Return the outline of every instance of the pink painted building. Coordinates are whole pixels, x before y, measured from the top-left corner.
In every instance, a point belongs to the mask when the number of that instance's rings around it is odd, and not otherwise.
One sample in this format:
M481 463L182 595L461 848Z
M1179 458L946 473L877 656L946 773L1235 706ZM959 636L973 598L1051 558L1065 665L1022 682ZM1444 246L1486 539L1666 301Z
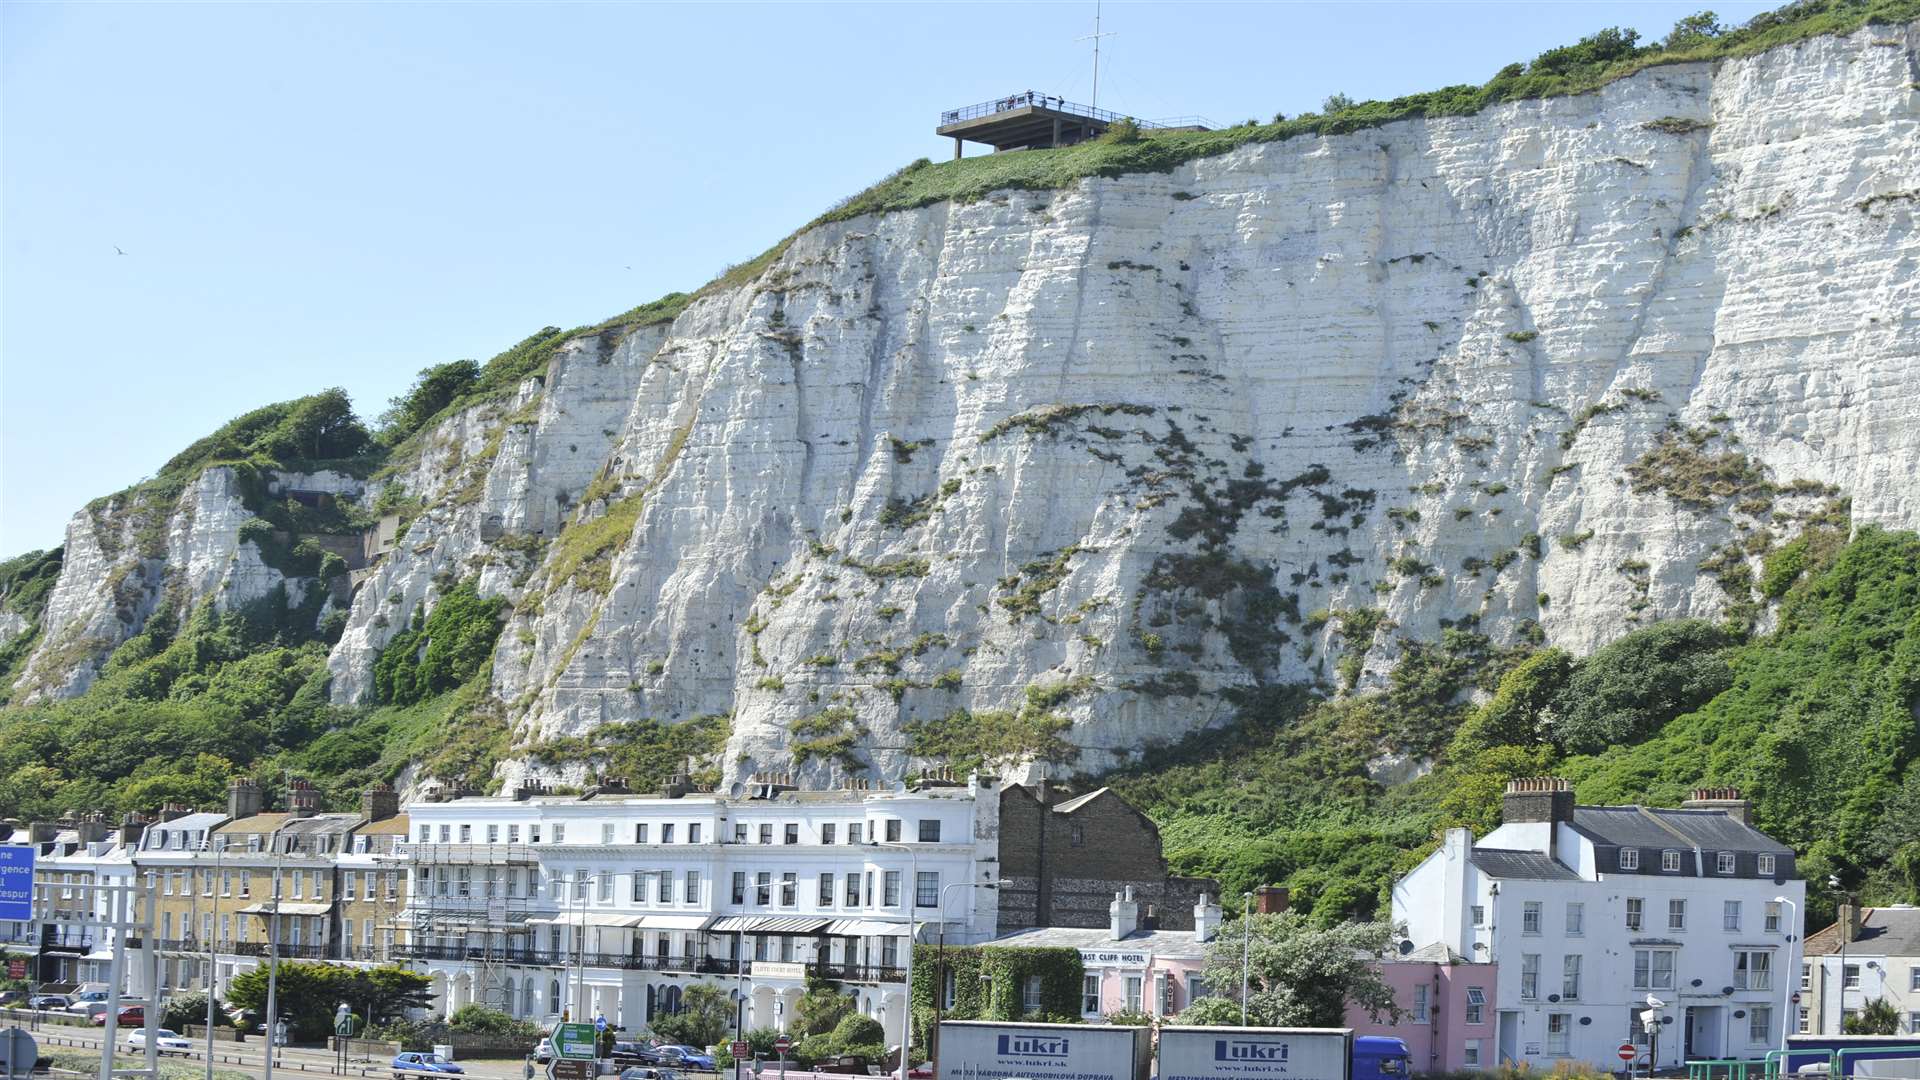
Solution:
M1444 944L1436 943L1381 963L1380 968L1403 1015L1397 1024L1384 1015L1377 1023L1362 1008L1349 1004L1345 1021L1359 1035L1386 1035L1400 1037L1408 1046L1416 1074L1491 1068L1496 1062L1495 1031L1496 965L1469 962Z
M1018 931L990 941L988 946L1076 948L1085 966L1080 1009L1083 1018L1095 1023L1114 1011L1139 1011L1159 1018L1177 1014L1206 992L1201 976L1206 945L1217 934L1223 914L1211 897L1203 894L1194 908L1195 930L1159 930L1148 927L1131 887L1115 897L1109 908L1110 922L1107 928L1042 927Z

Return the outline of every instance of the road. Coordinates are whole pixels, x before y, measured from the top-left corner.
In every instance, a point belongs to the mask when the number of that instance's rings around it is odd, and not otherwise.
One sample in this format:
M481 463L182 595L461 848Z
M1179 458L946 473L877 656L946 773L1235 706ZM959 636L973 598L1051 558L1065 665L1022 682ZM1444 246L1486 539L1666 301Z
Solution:
M291 1078L318 1075L339 1075L336 1056L330 1051L316 1048L284 1047L275 1062L275 1073ZM257 1077L264 1077L264 1042L232 1043L215 1040L214 1063L218 1069L244 1072ZM33 1033L45 1053L50 1048L100 1051L103 1033L96 1029L48 1025ZM481 1060L461 1062L467 1076L487 1080L524 1080L523 1067L520 1061ZM363 1058L349 1058L346 1077L387 1077L391 1072L385 1060L369 1061ZM205 1062L204 1043L199 1043L193 1053L185 1057L171 1056L168 1060ZM124 1051L126 1034L124 1030L117 1040ZM536 1073L536 1080L544 1080L544 1069Z

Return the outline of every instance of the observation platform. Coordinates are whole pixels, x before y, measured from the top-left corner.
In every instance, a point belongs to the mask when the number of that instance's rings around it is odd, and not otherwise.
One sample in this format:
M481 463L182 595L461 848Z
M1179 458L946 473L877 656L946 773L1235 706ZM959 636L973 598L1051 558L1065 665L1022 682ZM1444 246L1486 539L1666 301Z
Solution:
M1143 130L1208 130L1211 126L1198 117L1151 121L1067 101L1061 97L1028 92L943 112L935 134L954 139L954 158L961 158L963 141L989 144L999 151L1067 146L1095 138L1123 119L1130 119Z

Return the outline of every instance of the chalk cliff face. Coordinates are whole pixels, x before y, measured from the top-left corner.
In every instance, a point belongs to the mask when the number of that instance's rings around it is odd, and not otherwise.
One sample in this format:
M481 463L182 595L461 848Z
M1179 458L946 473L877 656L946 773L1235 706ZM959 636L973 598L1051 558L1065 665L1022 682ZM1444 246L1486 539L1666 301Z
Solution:
M1056 713L1088 769L1228 719L1233 689L1296 681L1377 685L1406 639L1432 639L1465 621L1498 642L1542 639L1582 653L1654 619L1766 613L1750 582L1765 552L1819 513L1907 528L1920 524L1919 105L1915 26L1812 40L1745 60L1654 68L1589 95L1501 105L1478 116L1403 122L1350 135L1259 144L1173 170L858 219L807 232L752 286L705 295L669 326L575 340L513 399L453 416L392 479L428 506L358 592L330 665L336 702L364 700L379 650L451 574L515 604L494 656L493 689L527 740L586 732L608 722L732 713L731 774L772 766L898 774L916 764L906 727L966 711ZM136 625L158 574L182 573L197 595L260 596L273 573L235 543L239 503L211 469L172 513L164 550L137 557L95 514L76 516L35 673L61 661L60 641L119 641ZM92 668L80 661L49 692L82 690Z

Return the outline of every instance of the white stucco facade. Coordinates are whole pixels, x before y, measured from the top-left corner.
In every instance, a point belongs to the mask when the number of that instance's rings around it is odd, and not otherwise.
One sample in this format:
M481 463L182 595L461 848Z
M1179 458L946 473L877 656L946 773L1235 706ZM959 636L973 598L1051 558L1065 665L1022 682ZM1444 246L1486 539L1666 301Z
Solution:
M724 986L745 1005L747 1026L787 1026L810 971L839 981L865 1012L892 1027L904 1017L906 944L910 927L922 939L974 944L994 936L995 892L966 885L998 881L998 789L991 779L961 785L798 791L778 785L746 785L736 794L471 797L409 805L411 835L398 854L413 870L405 921L412 941L401 949L434 978L436 1000L447 1012L474 1001L535 1021L599 1015L627 1031L642 1031L656 1011L674 1009L685 986L697 980Z
M1661 1068L1693 1059L1758 1058L1779 1043L1790 1011L1805 883L1792 876L1791 852L1717 810L1574 807L1567 789L1564 820L1505 823L1476 842L1467 829L1449 830L1441 848L1393 886L1393 913L1415 948L1443 943L1467 959L1499 965L1492 1040L1475 1056L1488 1068L1508 1062L1546 1069L1566 1060L1617 1072L1622 1067L1617 1048L1628 1038L1650 1049L1637 1019L1651 994L1664 1002L1657 1052ZM1696 827L1716 830L1722 846L1708 848L1686 831Z

